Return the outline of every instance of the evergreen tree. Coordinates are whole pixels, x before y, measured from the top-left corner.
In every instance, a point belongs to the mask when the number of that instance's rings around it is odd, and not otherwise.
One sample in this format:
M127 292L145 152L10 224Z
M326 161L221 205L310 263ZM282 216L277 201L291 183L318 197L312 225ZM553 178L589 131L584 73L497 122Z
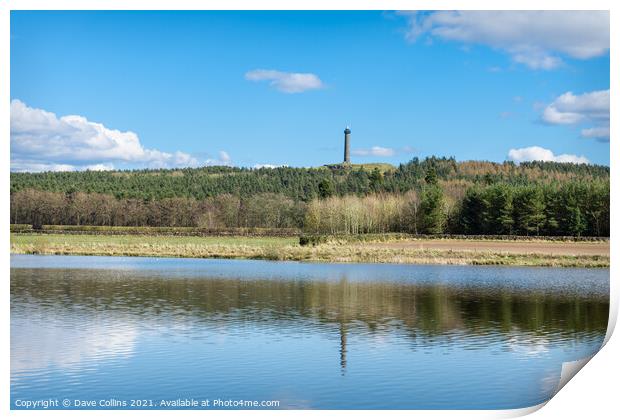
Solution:
M545 220L544 233L547 235L564 235L561 224L561 220L563 212L564 194L556 188L546 188L544 195L545 195Z
M562 227L562 233L567 235L576 236L581 236L586 229L586 220L579 206L577 194L584 192L579 191L575 191L575 188L567 188L565 191L561 215Z
M513 198L511 189L506 184L499 184L487 190L489 192L489 196L487 200L488 204L488 209L486 213L487 219L485 225L487 226L486 233L491 234L495 234L508 235L512 234L514 222L513 215Z
M565 218L567 226L567 231L570 235L575 236L581 236L586 228L586 223L585 218L582 213L579 207L575 206L571 206L566 208L566 214Z
M464 233L469 234L481 234L485 233L485 218L488 206L488 202L486 200L482 191L478 187L468 189L463 200L460 217L461 221L461 225Z
M379 191L383 183L383 178L384 180L383 173L378 169L380 168L374 168L369 177L371 188L375 191Z
M425 178L424 178L426 183L433 186L438 184L438 178L436 168L434 165L431 165L426 172Z
M334 187L332 183L329 179L325 179L321 180L318 186L319 197L322 198L326 198L330 197L335 194L334 193Z
M421 233L432 234L439 234L443 233L446 217L444 206L444 201L443 192L439 186L431 186L424 189L421 195L420 202L420 219L419 226Z
M541 187L535 186L533 187L524 187L517 191L514 202L514 216L517 232L524 235L540 235L541 229L544 225L545 221L545 205Z

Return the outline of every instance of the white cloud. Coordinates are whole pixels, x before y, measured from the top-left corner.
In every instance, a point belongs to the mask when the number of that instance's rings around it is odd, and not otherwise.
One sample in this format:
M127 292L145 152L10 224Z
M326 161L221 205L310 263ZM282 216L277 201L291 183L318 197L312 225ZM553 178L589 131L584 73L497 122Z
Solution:
M225 151L221 150L218 155L221 162L227 163L227 164L231 162L231 158L229 154Z
M73 171L77 170L82 169L86 170L86 168L79 168L74 165L64 164L51 164L39 162L37 161L17 159L11 159L11 171L18 172L34 172L57 171Z
M19 100L11 100L11 132L10 136L11 148L11 171L43 171L92 170L108 170L116 168L116 164L155 168L199 166L200 162L189 154L179 151L171 153L143 147L137 135L130 131L121 131L107 128L102 124L89 121L84 116L72 115L58 117L53 113L40 109L29 107Z
M113 164L109 164L101 163L89 165L52 164L48 164L30 160L11 160L11 170L17 172L33 172L56 171L78 171L82 170L99 171L114 170L115 168Z
M533 69L551 70L562 64L562 55L577 59L588 59L606 54L609 49L610 24L608 11L440 11L429 13L404 12L409 18L409 26L405 36L412 43L425 34L430 38L437 38L469 44L482 44L508 53L514 61Z
M378 146L374 146L370 148L363 148L353 149L350 153L354 156L358 156L362 157L366 156L385 157L390 157L398 155L406 155L416 153L418 150L410 146L404 146L400 148L394 148Z
M610 98L610 90L603 90L584 93L580 95L575 95L571 92L567 92L561 95L545 108L542 119L549 123L556 124L572 124L580 122L585 119L602 120L609 120Z
M603 141L609 141L610 135L610 127L596 127L594 128L587 128L581 130L581 136L585 138L592 138L597 139Z
M108 164L100 163L98 164L88 165L84 168L91 171L102 171L111 170L115 169L113 164Z
M389 157L396 155L396 150L392 148L389 148L377 146L374 146L368 149L355 149L351 151L351 154L355 156L368 156Z
M595 124L595 127L585 128L581 130L582 137L591 138L595 138L605 141L609 141L610 95L610 90L602 90L600 91L594 91L576 95L571 92L567 92L559 96L551 103L544 108L542 115L542 120L548 124L561 125L573 125L583 123Z
M253 169L258 169L265 168L272 169L280 167L284 167L287 165L281 165L264 163L260 163L252 166Z
M523 64L532 69L551 70L558 67L562 64L562 60L558 57L552 56L545 52L535 49L526 48L522 50L520 49L512 50L512 59L519 64Z
M273 70L256 69L248 72L245 75L246 80L253 81L269 81L271 86L284 93L300 93L308 90L312 90L324 88L324 84L317 75L310 73L292 73Z
M230 156L227 152L222 150L223 151L219 151L217 159L207 159L205 162L206 165L211 166L231 166L232 162L232 160Z
M589 163L589 161L586 157L566 154L555 155L551 150L536 146L529 147L516 149L511 149L508 153L508 159L517 163L529 161L544 161L568 163Z

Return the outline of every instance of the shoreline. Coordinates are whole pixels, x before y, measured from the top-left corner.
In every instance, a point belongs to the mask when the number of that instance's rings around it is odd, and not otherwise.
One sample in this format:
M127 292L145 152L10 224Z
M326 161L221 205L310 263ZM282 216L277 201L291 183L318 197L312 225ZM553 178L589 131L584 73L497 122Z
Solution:
M569 242L537 241L544 247L535 247L537 252L521 252L521 248L514 248L515 241L492 241L494 247L488 250L480 246L480 242L466 239L444 241L441 247L428 242L429 248L423 241L411 242L396 241L384 242L330 242L309 246L299 246L297 238L259 237L155 237L128 235L113 235L11 234L11 254L153 257L239 259L311 262L419 264L446 265L486 265L519 266L599 268L608 268L610 264L608 242L592 251L587 243ZM524 249L531 248L532 244L523 243Z

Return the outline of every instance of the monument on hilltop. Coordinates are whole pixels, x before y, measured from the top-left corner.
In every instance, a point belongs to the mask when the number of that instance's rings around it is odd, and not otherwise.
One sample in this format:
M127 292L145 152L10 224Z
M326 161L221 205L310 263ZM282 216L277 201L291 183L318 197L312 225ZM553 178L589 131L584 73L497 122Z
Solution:
M347 126L344 131L345 136L344 141L344 164L349 164L351 163L350 158L350 137L351 131L349 126Z

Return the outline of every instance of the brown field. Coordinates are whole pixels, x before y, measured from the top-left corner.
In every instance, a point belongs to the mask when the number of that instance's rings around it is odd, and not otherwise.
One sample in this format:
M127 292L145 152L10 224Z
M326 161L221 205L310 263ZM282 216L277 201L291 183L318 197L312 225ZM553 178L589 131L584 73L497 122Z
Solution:
M262 259L289 261L356 262L418 264L452 264L542 266L563 267L609 267L609 241L585 242L562 242L552 241L440 239L404 239L385 242L327 242L312 246L300 246L297 238L263 237L234 237L115 235L13 234L11 236L11 252L19 254L148 256L157 257L232 258Z
M420 240L406 240L372 244L373 246L382 247L390 249L407 249L430 250L486 252L496 252L518 254L559 255L586 256L596 255L603 256L610 256L610 245L608 241L594 242L515 241L471 240L447 239L422 239Z

